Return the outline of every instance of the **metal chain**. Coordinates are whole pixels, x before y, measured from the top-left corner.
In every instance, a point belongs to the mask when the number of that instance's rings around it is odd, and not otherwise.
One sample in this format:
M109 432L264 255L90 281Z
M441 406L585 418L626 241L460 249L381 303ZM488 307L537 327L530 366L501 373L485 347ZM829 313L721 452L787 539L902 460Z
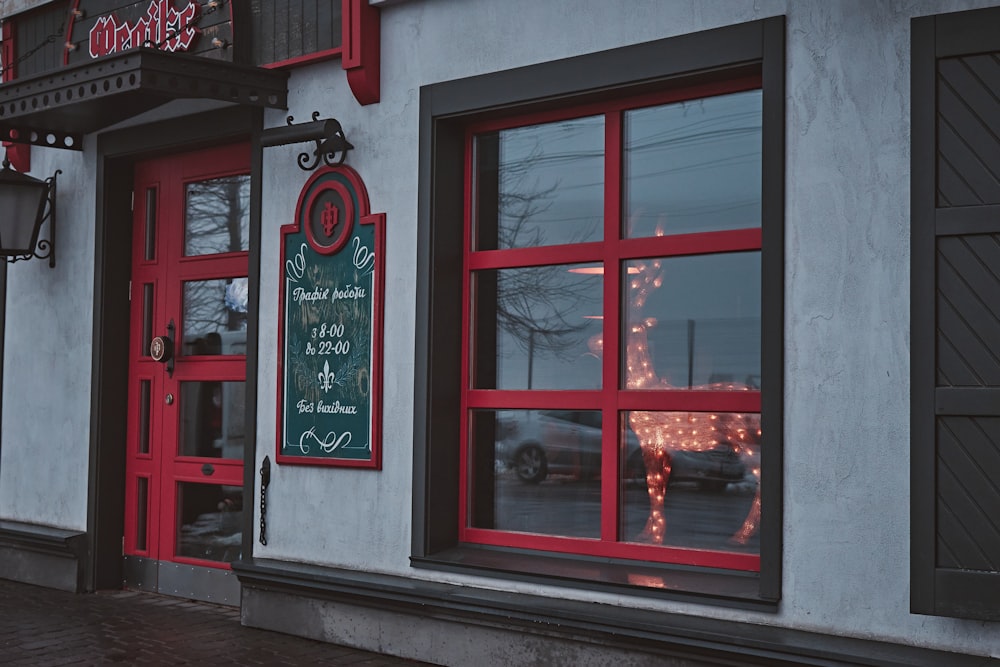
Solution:
M37 45L30 49L15 60L8 64L4 65L0 72L4 73L13 68L20 63L23 62L47 45L54 42L59 37L63 35L63 29L60 27L58 31L50 35Z

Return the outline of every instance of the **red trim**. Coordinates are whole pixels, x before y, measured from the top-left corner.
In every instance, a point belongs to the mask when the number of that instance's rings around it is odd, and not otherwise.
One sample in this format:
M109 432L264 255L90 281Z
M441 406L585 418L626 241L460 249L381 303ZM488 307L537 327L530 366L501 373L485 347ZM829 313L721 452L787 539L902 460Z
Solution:
M630 109L744 91L761 87L760 75L731 80L622 99L609 99L573 107L484 121L469 126L466 133L464 189L465 223L464 228L462 330L462 373L459 523L459 538L466 542L611 558L620 558L749 571L760 571L760 554L691 549L621 541L622 502L620 448L618 442L624 416L628 411L760 413L761 405L760 390L677 389L657 390L627 390L621 388L622 266L629 259L757 251L763 246L760 227L625 239L621 205L623 193L623 128L625 113ZM509 532L470 527L470 510L476 482L469 467L469 423L471 411L477 410L544 409L596 410L602 411L600 539L583 539ZM603 295L603 321L602 390L558 390L554 391L474 389L475 364L472 335L476 320L472 274L477 271L533 266L567 265L577 263L596 264L604 268ZM605 131L603 239L597 242L479 251L473 250L475 182L474 140L477 134L594 115L603 115Z
M347 72L348 82L355 97L361 105L365 105L380 102L380 9L369 4L368 0L342 0L342 15L343 43L342 66Z
M2 36L2 57L3 65L2 82L14 81L17 75L16 56L16 34L14 29L15 23L11 20L6 20L1 24ZM12 130L10 134L2 143L6 150L5 154L14 169L22 173L28 173L31 169L31 144L16 142L17 138L16 131Z
M358 173L346 165L320 168L310 177L302 188L297 200L293 222L280 228L280 241L278 335L276 424L275 459L278 464L311 465L382 470L382 394L384 351L384 306L386 217L384 213L371 213L368 193L363 181ZM372 370L371 381L371 459L361 460L282 455L284 384L284 346L285 296L286 236L301 233L302 214L315 199L309 192L317 180L329 173L338 173L346 178L354 189L358 200L358 209L355 213L361 225L374 225L375 265L373 275L373 305L371 355ZM316 250L327 255L327 250ZM344 201L350 201L349 194Z
M72 40L73 34L73 29L75 22L76 16L75 14L79 7L79 0L72 0L72 5L69 10L66 28L64 32L65 40L63 51L63 66L69 65L69 59L70 53L74 44Z
M3 59L2 81L7 82L16 79L17 72L16 59L16 37L14 29L15 23L11 18L0 23L0 30L2 30L2 61Z
M341 57L343 53L343 47L337 47L335 48L312 53L261 65L262 68L269 69L275 69L292 68Z
M142 350L144 321L144 284L153 284L152 335L164 333L168 320L175 319L178 341L183 333L182 292L184 281L247 275L248 252L242 252L203 257L182 258L185 182L233 174L246 174L249 170L249 144L243 143L195 151L137 163L134 178L136 199L133 216L131 337L127 353L129 363L128 436L126 466L125 552L177 562L201 564L227 570L227 564L177 556L177 486L180 481L243 486L243 460L179 455L177 449L181 409L168 407L163 399L168 392L180 398L182 381L246 381L245 355L188 357L178 353L174 374L170 377L162 364L155 362ZM146 549L134 549L138 524L137 492L139 478L148 478ZM146 198L149 192L156 192L154 260L145 260L146 238ZM149 450L145 455L138 452L141 421L141 384L144 380L150 383L148 412ZM215 471L209 480L200 469L208 461ZM248 489L246 499L253 499Z
M311 218L315 206L320 195L329 190L335 191L342 201L345 208L345 219L340 222L340 230L337 236L330 245L323 245L316 239L312 225L307 225L305 230L306 238L313 250L322 255L329 255L334 254L341 250L346 243L352 231L355 212L350 194L340 182L326 182L315 189L306 204L304 211L307 218Z
M641 544L522 533L513 533L474 528L466 528L460 531L460 540L495 546L521 548L608 558L616 558L654 562L728 569L742 571L757 572L760 568L760 557L754 554L701 550Z

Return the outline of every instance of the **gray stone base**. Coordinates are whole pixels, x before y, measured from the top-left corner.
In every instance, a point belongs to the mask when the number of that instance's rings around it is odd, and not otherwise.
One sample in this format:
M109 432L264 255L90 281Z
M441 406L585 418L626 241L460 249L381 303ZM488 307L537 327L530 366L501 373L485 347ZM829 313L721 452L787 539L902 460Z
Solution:
M1000 664L988 658L937 651L896 644L691 616L453 585L402 577L267 560L233 563L242 585L242 621L245 625L442 665L520 667L562 665L633 667L660 666L750 665L781 667L796 665L869 665L873 667L981 667Z
M16 581L73 592L81 592L83 588L83 565L82 556L85 551L86 535L80 532L17 522L0 521L0 577Z

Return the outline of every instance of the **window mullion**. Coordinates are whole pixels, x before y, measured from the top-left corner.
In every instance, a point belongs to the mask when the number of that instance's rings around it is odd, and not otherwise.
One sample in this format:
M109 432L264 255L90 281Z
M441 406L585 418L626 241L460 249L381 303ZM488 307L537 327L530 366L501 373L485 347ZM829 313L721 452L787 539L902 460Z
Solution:
M604 210L603 257L604 270L602 384L602 416L601 535L603 541L617 541L619 535L620 505L620 470L618 436L620 430L617 400L619 384L619 365L620 297L619 242L621 234L622 134L622 111L609 111L605 117Z

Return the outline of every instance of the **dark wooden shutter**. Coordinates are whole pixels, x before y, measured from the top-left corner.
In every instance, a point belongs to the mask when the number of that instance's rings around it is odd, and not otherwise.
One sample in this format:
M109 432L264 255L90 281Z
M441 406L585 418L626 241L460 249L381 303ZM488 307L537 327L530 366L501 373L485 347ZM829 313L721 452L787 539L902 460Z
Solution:
M911 375L911 610L917 613L1000 620L1000 8L916 18L912 23L912 154L911 199L912 232Z

